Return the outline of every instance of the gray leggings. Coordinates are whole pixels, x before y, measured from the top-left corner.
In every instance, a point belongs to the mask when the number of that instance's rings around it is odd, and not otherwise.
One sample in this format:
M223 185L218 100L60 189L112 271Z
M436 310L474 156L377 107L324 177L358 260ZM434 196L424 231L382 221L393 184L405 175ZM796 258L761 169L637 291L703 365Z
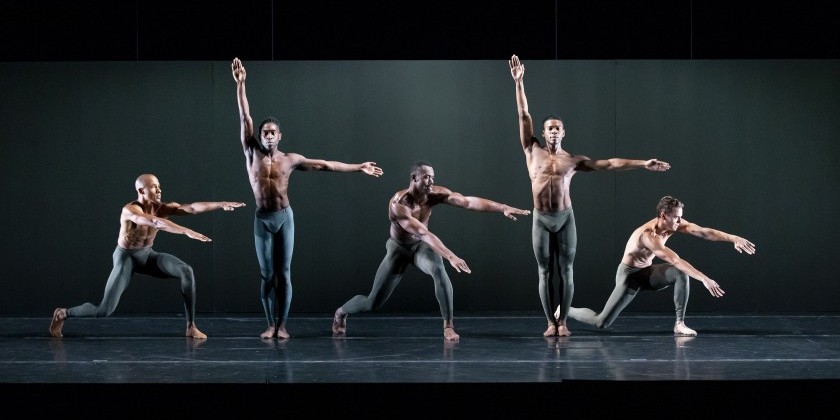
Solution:
M135 249L126 249L118 246L113 254L113 267L107 282L102 300L99 305L87 303L67 309L67 317L106 317L111 315L115 310L122 294L128 286L134 273L143 274L158 278L175 278L180 279L180 288L183 299L187 321L193 324L195 316L195 307L196 287L193 270L190 266L178 258L169 254L156 252L150 247Z
M414 265L424 273L432 276L434 282L435 294L439 304L441 315L445 321L451 321L453 317L453 288L445 268L442 257L421 241L412 245L404 245L389 237L386 246L386 254L376 273L372 288L368 296L356 295L341 306L342 311L348 314L371 311L379 309L384 305L399 283L409 265Z
M254 222L254 241L260 269L260 297L266 319L269 326L274 326L276 322L285 320L288 316L292 299L291 264L294 245L294 214L291 207L287 207L279 211L275 212L256 211Z
M565 319L571 304L574 292L573 267L577 240L574 214L571 208L558 212L547 213L538 211L535 207L533 212L532 233L532 243L538 267L539 282L538 287L540 300L547 320L551 323L555 323L554 310L559 300L560 314L560 319ZM559 295L556 302L553 293L554 286L553 281L555 267L560 278Z
M689 276L672 265L667 263L657 264L642 268L634 268L622 263L618 267L616 274L616 285L602 311L597 314L589 308L570 308L569 317L583 323L602 329L609 328L621 312L635 297L640 290L662 290L673 284L674 288L673 297L677 321L683 321L689 297Z

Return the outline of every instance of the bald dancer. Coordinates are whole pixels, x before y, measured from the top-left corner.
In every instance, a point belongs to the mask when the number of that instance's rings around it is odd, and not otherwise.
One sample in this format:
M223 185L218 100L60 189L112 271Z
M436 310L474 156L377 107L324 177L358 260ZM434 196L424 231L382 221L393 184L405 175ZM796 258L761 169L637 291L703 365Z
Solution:
M230 211L246 205L240 202L198 202L187 204L180 204L176 202L161 202L162 188L157 176L151 174L142 174L135 180L137 199L123 206L120 216L120 229L116 248L113 254L113 268L106 284L103 297L99 305L88 303L68 308L56 308L49 328L50 335L57 338L63 337L62 329L67 319L77 317L108 317L115 311L122 294L128 286L134 274L143 274L158 278L172 278L179 279L187 323L185 336L197 339L207 339L206 335L197 328L195 320L196 285L192 267L173 255L156 252L152 247L158 231L180 234L199 241L210 242L211 238L168 220L172 216L192 215L220 209Z

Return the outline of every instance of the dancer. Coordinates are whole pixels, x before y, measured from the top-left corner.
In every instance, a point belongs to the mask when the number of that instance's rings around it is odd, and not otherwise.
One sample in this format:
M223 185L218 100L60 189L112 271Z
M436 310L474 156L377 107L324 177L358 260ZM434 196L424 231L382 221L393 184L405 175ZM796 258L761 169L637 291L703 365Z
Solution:
M453 318L453 289L443 262L444 257L457 272L472 273L466 262L446 247L440 239L427 228L433 207L439 204L446 204L476 211L501 213L515 221L515 215L527 215L531 212L479 197L466 196L442 186L435 186L435 171L429 162L420 160L414 163L410 171L410 183L408 188L396 192L389 202L388 215L390 222L390 236L386 243L386 254L377 271L369 295L355 295L335 311L332 327L334 335L344 335L346 331L346 319L349 314L376 310L382 307L398 285L409 265L413 265L433 278L436 296L443 319L443 334L446 341L458 341L459 335L454 331Z
M106 284L103 297L98 306L88 302L71 308L55 308L49 330L51 336L59 338L63 337L62 329L67 319L75 317L108 317L115 311L122 294L128 286L132 277L136 273L159 278L172 278L179 279L181 292L183 298L187 323L185 336L197 339L207 339L206 335L197 328L195 321L196 284L192 267L173 255L156 252L152 247L159 230L177 234L182 234L199 241L210 242L211 238L168 220L169 216L179 216L197 214L220 209L231 211L246 204L239 202L199 202L188 204L181 204L174 202L161 203L162 189L158 178L152 174L142 174L135 180L137 199L126 204L122 209L120 217L120 229L116 248L113 254L113 268Z
M536 138L524 88L525 67L515 54L508 62L515 87L521 145L525 154L527 168L530 177L534 205L532 231L532 244L538 267L538 288L541 304L548 323L544 336L571 336L566 322L574 291L573 270L577 238L575 222L570 193L571 178L578 172L607 171L618 171L644 168L653 171L666 171L671 167L668 163L656 159L636 160L617 158L593 160L586 156L572 154L562 149L561 142L565 135L564 123L559 117L552 115L543 120L542 135L546 142L545 146ZM555 265L562 282L559 288L559 295L556 300L552 292ZM560 311L555 315L553 311L555 302L559 302Z
M640 290L661 290L673 284L674 288L673 296L676 314L676 319L673 331L676 336L696 336L697 332L685 325L685 316L689 295L689 277L699 280L714 297L721 297L725 294L719 284L681 258L672 250L664 245L674 233L685 233L711 241L724 241L733 243L736 251L753 255L756 250L755 245L747 239L718 230L697 225L682 218L684 205L681 201L670 196L661 198L656 208L657 216L636 229L631 235L626 245L623 258L617 269L614 289L603 309L599 314L590 309L573 307L569 311L570 318L600 329L608 329L621 312L635 297ZM662 259L665 263L653 264L654 257ZM562 308L558 307L556 317Z
M267 329L259 336L264 339L278 338L285 339L290 337L286 325L292 299L291 266L294 243L294 216L288 194L289 179L293 171L361 172L378 178L384 172L373 161L354 164L307 158L300 154L280 151L278 145L282 137L278 120L273 117L266 118L255 132L245 88L246 70L241 61L236 57L230 64L236 87L241 128L241 142L246 161L246 167L257 207L254 222L254 234L255 246L260 269L260 297L267 323Z

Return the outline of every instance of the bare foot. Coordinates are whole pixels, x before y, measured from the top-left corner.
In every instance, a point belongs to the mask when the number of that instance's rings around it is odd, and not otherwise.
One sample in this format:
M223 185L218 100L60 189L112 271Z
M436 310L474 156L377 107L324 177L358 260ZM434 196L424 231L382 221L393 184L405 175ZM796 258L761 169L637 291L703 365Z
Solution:
M446 341L459 341L460 336L455 332L453 327L446 327L443 334Z
M558 325L557 328L557 335L561 337L566 337L571 336L571 332L569 330L566 325Z
M284 326L278 326L276 330L276 337L279 339L286 339L290 338L290 335L286 330Z
M332 330L333 334L338 335L342 335L346 333L346 321L347 315L339 308L335 311L332 326Z
M557 336L558 334L557 325L553 323L549 323L547 329L543 334L544 337L548 337Z
M673 330L675 335L682 336L696 336L698 332L686 326L683 321L676 322Z
M454 325L452 321L444 320L443 324L444 332L443 330L445 341L458 341L460 337L454 330Z
M66 309L62 308L55 308L53 316L49 328L50 335L54 337L59 338L63 337L62 330L64 322L67 317Z
M261 339L271 339L274 337L275 327L273 326L269 326L260 336Z
M196 339L206 339L208 335L206 335L202 332L193 324L193 325L188 326L186 332L186 337L188 337Z

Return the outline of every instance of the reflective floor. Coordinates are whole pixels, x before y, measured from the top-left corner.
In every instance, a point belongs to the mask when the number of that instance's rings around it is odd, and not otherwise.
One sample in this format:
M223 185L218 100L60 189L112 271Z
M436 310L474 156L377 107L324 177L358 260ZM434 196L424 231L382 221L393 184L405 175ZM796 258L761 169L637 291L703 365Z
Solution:
M535 314L461 314L454 323L461 338L455 343L443 341L441 319L436 315L358 314L348 318L348 335L334 338L330 330L331 314L293 316L288 324L291 340L260 340L265 321L255 316L199 316L198 327L210 337L206 341L184 338L184 318L156 316L115 316L99 319L70 319L64 326L64 339L54 339L47 333L50 317L0 317L0 390L6 407L53 409L63 413L68 407L107 402L132 405L132 410L159 410L164 413L212 411L238 407L253 413L285 411L303 414L388 414L395 404L416 414L488 410L495 414L564 415L574 418L596 418L632 411L644 416L674 414L674 410L733 416L735 409L757 412L800 414L822 408L834 410L833 397L840 389L840 314L729 315L691 315L686 322L700 334L696 337L673 337L671 314L623 314L608 331L598 331L570 320L573 337L542 337L545 321Z

